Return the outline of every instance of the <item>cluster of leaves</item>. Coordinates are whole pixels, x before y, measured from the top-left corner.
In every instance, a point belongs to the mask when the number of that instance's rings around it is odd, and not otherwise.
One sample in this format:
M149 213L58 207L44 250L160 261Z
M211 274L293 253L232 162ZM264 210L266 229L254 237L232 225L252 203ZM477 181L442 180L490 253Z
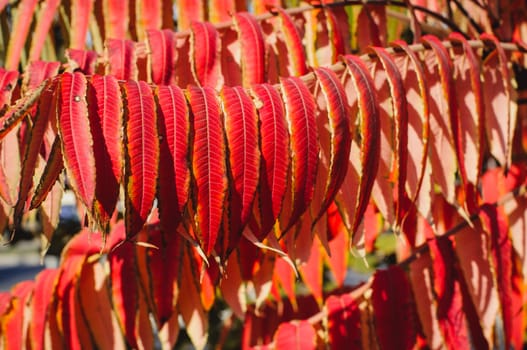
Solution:
M420 36L418 15L410 8L415 45L396 39L387 50L387 10L384 4L361 5L359 12L347 11L343 4L285 10L272 3L272 12L258 17L240 10L236 2L213 2L206 12L186 1L177 1L179 33L171 31L172 6L159 2L135 1L132 7L113 1L72 1L70 5L48 0L37 10L37 1L23 1L8 8L16 15L3 69L0 69L0 195L2 226L18 225L28 211L39 210L43 234L49 241L58 222L63 187L70 186L77 198L79 215L87 226L65 248L59 268L42 272L35 281L21 283L0 297L1 335L5 346L130 347L151 348L157 341L169 349L178 339L181 318L194 345L200 349L207 343L208 314L219 292L237 317L244 320L243 346L306 347L409 348L417 344L459 347L522 346L524 326L523 279L527 270L524 198L497 203L504 194L524 187L526 168L511 161L525 152L521 140L525 110L518 108L511 63L522 66L520 46L502 43L492 34L478 34L478 40L467 40L463 34L449 33L443 41L432 35ZM361 256L372 251L378 234L392 229L398 236L397 254L403 265L376 272L368 282L351 291L344 287L349 245ZM39 61L51 22L44 19L61 7L63 24L69 23L67 63ZM17 70L33 14L37 22L21 80ZM329 266L336 289L323 291L323 264ZM483 166L491 156L502 166L483 174ZM297 273L310 295L298 296ZM88 27L94 51L85 48ZM262 12L264 2L254 1L253 8ZM232 20L230 25L215 26L211 22ZM116 209L121 199L125 206L122 214ZM135 18L131 29L123 18ZM476 33L481 26L471 20Z

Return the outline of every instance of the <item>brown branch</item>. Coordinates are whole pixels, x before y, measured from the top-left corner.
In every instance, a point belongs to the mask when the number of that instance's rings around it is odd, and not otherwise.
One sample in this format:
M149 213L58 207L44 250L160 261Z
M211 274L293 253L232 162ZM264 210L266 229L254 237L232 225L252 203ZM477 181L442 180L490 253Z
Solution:
M422 255L430 251L430 242L434 240L442 240L447 239L461 231L463 229L474 223L480 219L480 217L478 213L471 215L468 221L464 221L458 224L447 231L441 235L437 235L432 239L428 240L416 248L411 255L397 264L401 267L408 268L410 264ZM525 196L527 192L527 185L524 184L507 193L500 198L497 202L490 204L496 207L501 206L511 200L521 196Z
M404 8L408 8L407 4L403 1L385 0L345 0L345 1L330 3L322 5L308 5L308 4L297 7L284 9L287 14L292 15L299 14L304 12L326 8L346 6L359 6L370 5L391 6ZM423 12L440 21L449 27L454 31L462 32L458 26L447 18L424 7L414 6L414 9ZM441 29L426 23L419 23L422 29L428 32L434 33L441 32L444 34L444 30ZM407 21L408 17L398 12L388 9L386 14L389 16L401 20ZM271 11L267 13L255 16L256 21L264 21L277 15ZM223 29L233 27L233 20L214 24L215 29ZM190 30L183 30L175 33L177 38L183 38L190 35Z

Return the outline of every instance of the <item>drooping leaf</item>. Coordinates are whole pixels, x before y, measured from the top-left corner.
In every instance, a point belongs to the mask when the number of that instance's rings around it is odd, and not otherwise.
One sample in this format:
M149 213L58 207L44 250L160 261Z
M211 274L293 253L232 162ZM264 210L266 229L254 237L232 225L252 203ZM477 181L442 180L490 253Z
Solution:
M362 349L362 342L360 328L360 322L361 314L359 309L357 300L355 300L351 294L342 294L344 295L336 296L332 295L326 300L325 305L328 316L328 325L329 343L332 348L337 349L341 349L345 348L350 349Z
M7 47L7 51L4 64L5 69L10 70L17 70L21 59L22 51L26 42L37 3L37 0L22 0L16 7L16 14L9 32L9 39Z
M190 171L188 162L189 150L189 132L190 124L188 107L182 90L175 86L159 86L156 91L159 135L161 139L160 148L158 190L159 208L161 224L165 232L170 235L174 234L188 200L190 187Z
M196 284L197 276L194 276L194 270L192 266L192 256L188 249L185 249L183 257L183 264L180 276L180 285L183 290L179 293L177 302L178 308L186 327L186 330L194 346L198 349L203 349L207 342L209 324L199 294L199 285Z
M309 64L314 67L328 66L334 64L338 59L339 55L345 54L343 39L340 35L340 31L337 30L337 22L336 18L331 11L324 8L303 12L304 28L304 44ZM299 16L295 16L297 20Z
M21 181L21 167L20 140L17 134L20 128L18 127L3 138L0 143L0 164L3 171L4 183L2 184L3 188L4 196L13 200L11 204L3 202L1 202L8 207L4 208L6 214L10 215L11 211L11 206L18 194L18 188Z
M358 190L354 201L346 200L347 209L352 213L350 225L351 233L354 234L357 230L360 224L370 198L375 177L378 169L380 145L380 131L379 108L378 102L375 95L372 78L368 73L367 69L364 64L357 56L348 55L343 58L355 90L354 92L347 91L348 101L356 100L356 104L352 105L352 113L358 113L359 118L358 122L360 130L361 139L359 148L360 154L360 168L352 170L348 169L348 174L352 172L360 175ZM357 94L353 99L349 98L352 93ZM354 155L352 151L350 158ZM355 125L352 121L351 126Z
M359 50L364 51L371 45L372 46L385 47L387 43L387 23L386 6L367 4L361 8L357 18L357 29L356 33Z
M379 180L379 176L386 178L384 172L388 170L390 174L388 181L395 182L396 192L396 198L401 199L405 196L406 174L408 173L402 169L407 169L408 155L407 149L408 141L408 129L406 126L408 122L407 104L405 96L405 91L402 78L392 57L384 48L376 47L372 47L371 51L375 52L384 70L389 88L389 103L392 114L389 122L381 120L381 130L383 137L381 135L381 161L379 165L379 172L377 176L378 185L384 198L383 202L389 203L392 202L394 207L395 219L396 227L400 226L403 218L403 212L401 209L401 200L390 201L390 195L384 192ZM377 197L377 191L374 183L373 196L379 209L383 214L388 221L389 219L389 208L383 213L381 202ZM383 144L385 147L387 142L391 155L386 156ZM381 110L388 107L382 101L380 105ZM375 80L379 79L379 73L376 73ZM386 159L391 157L391 161ZM380 117L383 118L383 112Z
M157 176L159 157L159 142L154 98L150 87L143 81L133 81L129 80L121 86L126 99L125 108L125 135L124 139L126 149L124 179L125 189L125 210L126 233L128 238L135 236L142 228L152 208L156 192Z
M103 0L103 12L105 36L106 38L119 39L119 40L126 39L126 35L129 27L129 23L130 19L129 14L129 0L116 1L108 0Z
M317 165L318 165L319 147L316 131L316 124L315 113L316 105L313 97L306 86L301 79L295 77L281 78L281 85L291 140L292 164L292 188L293 194L291 198L292 203L291 212L287 222L283 228L283 233L293 226L308 207L313 195Z
M275 347L277 350L296 349L316 349L316 332L312 325L307 320L301 320L299 321L293 321L280 324L274 336L275 343Z
M22 219L22 215L27 209L29 203L26 203L30 197L30 192L33 186L33 176L39 160L40 152L44 138L44 135L48 126L49 121L55 118L51 115L57 113L57 95L54 91L54 86L50 89L45 90L38 106L37 114L34 120L33 128L31 128L22 164L21 175L21 182L19 187L18 198L14 211L14 217L17 222Z
M105 42L105 49L104 58L106 62L106 74L114 75L117 80L137 79L138 74L137 63L137 56L135 52L135 45L133 41L125 39L107 39Z
M60 85L59 108L59 130L62 143L62 150L66 170L76 194L89 211L93 204L95 193L95 160L93 152L93 140L90 131L90 125L86 100L87 88L87 84L86 77L80 73L64 73L61 77Z
M424 58L425 74L430 97L429 102L430 113L429 117L430 129L434 131L430 133L430 143L429 154L431 166L432 179L450 203L455 202L455 184L457 167L456 154L461 153L457 150L458 144L457 139L458 135L457 106L457 100L455 100L452 62L446 49L439 39L430 35L426 35L422 37L423 43L432 49L425 51Z
M337 286L343 286L347 272L348 260L348 249L342 249L342 247L349 247L349 234L343 221L339 207L333 202L327 210L327 221L328 231L327 235L329 240L328 244L331 255L326 258L327 263L329 268L332 272Z
M91 133L94 139L94 150L96 170L96 177L95 200L93 208L94 216L103 231L108 231L109 220L113 213L119 196L119 186L122 176L123 161L122 125L123 116L122 111L123 106L119 84L115 78L110 75L104 76L94 75L89 83L88 96Z
M192 22L190 36L190 50L189 54L192 73L196 82L201 85L215 87L222 85L223 81L221 74L221 68L220 55L221 44L219 34L215 27L210 22Z
M3 111L5 107L11 105L11 99L14 88L15 89L17 81L19 75L18 71L11 71L0 68L0 111Z
M168 85L172 83L173 79L173 70L175 58L174 56L175 52L174 50L173 33L171 30L155 30L151 29L146 32L147 38L147 43L150 50L150 55L148 56L152 82L159 85Z
M92 263L85 263L82 268L79 278L78 285L78 302L83 315L77 315L86 319L89 333L94 341L94 346L98 348L121 348L125 347L124 339L121 334L118 321L112 309L109 287L103 265L96 261Z
M93 7L93 0L79 0L71 2L70 12L71 11L70 29L69 36L69 48L75 49L84 50L86 45L86 41L88 32L90 17Z
M44 80L55 76L58 74L60 66L60 62L55 62L33 61L26 68L24 72L23 79L23 91L30 91L37 88L42 84ZM47 87L47 83L45 86Z
M282 101L278 92L273 86L266 84L255 85L252 90L259 102L258 111L261 142L261 152L260 181L258 195L258 202L260 211L259 215L260 219L261 231L257 236L260 240L264 238L271 229L280 213L287 183L287 175L289 167L290 158L289 153L289 135L285 117L285 110Z
M240 43L239 61L241 62L243 86L247 88L255 84L260 84L265 82L265 68L266 51L262 29L254 17L250 13L244 12L237 12L233 17L234 25L238 33L238 39Z
M231 190L229 194L229 207L228 211L229 223L229 250L235 247L242 232L250 217L259 179L260 161L260 154L257 141L258 137L258 116L255 108L250 98L242 87L223 87L220 97L221 97L224 115L225 132L227 141L231 176Z
M114 228L110 235L109 244L110 251L108 255L108 259L110 267L109 279L111 282L112 302L121 330L124 335L128 345L137 349L137 338L135 332L135 323L138 305L139 294L136 267L136 259L134 245L128 241L124 241L126 237L126 233L124 224L121 220Z
M280 71L283 76L286 71L288 76L300 76L307 73L306 57L302 43L302 40L298 30L291 16L282 9L278 7L273 10L277 12L280 22L280 30L283 36L283 45L285 45L285 50L277 52L278 60L281 61L281 57L285 54L287 58L287 67L284 72Z
M184 16L179 16L178 21L178 30L181 31L190 29L192 22L197 21L205 21L205 8L203 0L176 0L177 13L184 13Z
M412 349L416 336L416 316L412 301L411 288L405 272L399 266L395 266L383 271L380 270L375 273L371 288L372 288L372 303L376 322L375 330L378 338L379 344L383 349Z
M199 235L204 250L207 255L211 253L217 239L222 219L227 188L226 169L226 155L222 124L222 119L219 102L213 89L209 87L199 88L201 87L189 86L187 98L190 104L194 125L194 140L192 154L192 170L196 182L195 186L196 190L193 206L196 213L196 230Z
M393 56L403 79L403 83L406 91L406 99L408 103L408 130L406 131L408 136L408 151L408 161L406 170L403 169L399 171L406 171L406 194L412 204L416 202L420 193L423 182L426 189L430 187L430 179L429 168L427 171L427 163L429 136L429 107L428 92L425 80L424 70L416 55L405 42L398 40L392 44L396 47L404 51L405 54ZM422 198L426 198L421 202L417 203L418 210L423 216L427 216L430 209L430 202L425 199L431 196L424 194Z
M350 121L348 114L348 105L345 91L336 74L328 68L318 68L314 71L325 99L327 114L327 123L323 122L329 130L330 136L330 140L329 154L324 154L328 159L328 171L324 193L323 200L313 221L315 222L321 217L331 204L342 184L347 172L351 143ZM319 135L322 133L319 127Z
M494 344L492 332L499 310L499 295L494 280L494 275L490 261L491 257L488 247L489 242L479 222L475 222L474 228L468 227L461 229L455 236L455 249L465 286L461 288L466 290L463 303L465 311L471 327L471 333L474 341L481 345L481 337L473 330L474 318L479 328L479 332L488 346ZM450 216L455 217L455 213L450 212ZM467 311L467 307L475 310Z
M28 329L30 321L28 311L30 310L28 301L31 299L34 289L35 281L27 280L18 283L11 288L11 306L8 312L2 316L1 326L4 334L2 345L7 348L22 348L25 346L28 339Z
M50 305L54 302L55 288L60 270L56 269L46 269L37 275L35 282L35 287L31 305L31 320L29 332L30 336L31 349L45 349L45 338L46 324L49 322L48 319Z
M459 44L462 48L453 48L453 57L455 88L455 95L457 99L458 110L459 132L458 140L461 144L459 147L458 160L460 177L465 187L465 193L468 212L473 213L476 209L476 189L478 185L483 161L484 123L484 112L482 87L480 79L479 66L478 61L474 52L462 35L451 32L450 38L453 42Z
M208 21L215 23L227 22L231 19L231 15L237 12L236 5L238 1L234 0L208 0L207 11L208 9Z
M422 331L427 341L427 345L431 348L439 348L445 345L445 340L441 330L437 315L437 307L435 303L435 299L433 293L433 282L434 278L432 268L432 261L429 253L421 255L410 264L409 278L415 298L416 311L420 322ZM459 323L452 323L453 327Z
M44 169L40 178L37 186L31 199L30 210L39 207L46 198L59 177L60 174L64 168L64 164L63 155L61 147L61 140L57 135L52 147Z
M481 212L481 217L484 229L490 237L492 258L493 264L496 270L497 286L501 306L501 310L503 321L505 344L506 348L516 348L522 346L523 338L523 329L519 326L522 322L521 315L522 317L521 309L513 309L518 307L518 303L513 302L515 298L519 297L513 292L513 267L514 259L511 240L509 238L509 233L507 219L502 209L490 204L483 204Z
M49 34L55 14L61 2L60 0L46 0L46 6L41 6L38 12L36 25L32 35L31 45L29 53L29 61L32 62L37 61L41 58L41 54L47 38Z
M17 100L15 104L10 106L0 117L0 139L2 139L22 121L24 117L30 113L34 108L37 102L43 91L47 86L47 82L42 82L40 85L24 96Z
M94 51L75 49L66 49L65 55L68 61L68 71L71 72L77 71L81 72L86 75L92 75L95 73L97 57L97 53Z
M516 123L516 114L517 104L511 100L512 89L507 57L497 38L489 34L482 34L481 39L486 43L492 46L494 49L485 59L482 64L483 84L483 92L486 103L485 114L485 122L487 136L489 141L490 151L500 164L506 168L510 167L512 154L512 140Z
M144 40L148 35L148 30L159 30L162 28L163 12L166 11L171 11L171 7L167 6L163 7L163 1L158 1L136 0L135 3L135 14L136 18L135 25L135 29L139 40Z

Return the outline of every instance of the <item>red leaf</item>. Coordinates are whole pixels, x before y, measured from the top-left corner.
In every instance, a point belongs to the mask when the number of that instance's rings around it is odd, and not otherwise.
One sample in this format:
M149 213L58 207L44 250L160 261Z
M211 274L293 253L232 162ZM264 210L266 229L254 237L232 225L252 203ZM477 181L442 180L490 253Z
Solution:
M348 259L348 249L343 249L343 247L349 247L349 240L348 233L342 219L340 211L334 201L327 210L327 217L328 235L330 240L328 244L331 255L326 258L329 267L333 274L337 286L342 287L347 273Z
M151 54L148 56L151 73L152 82L159 85L168 85L172 83L173 79L173 70L175 58L174 53L173 31L164 29L166 30L147 30L147 43Z
M137 265L141 275L143 287L149 300L151 300L151 308L154 316L157 322L157 325L160 329L170 318L175 310L178 293L178 277L180 272L183 250L182 240L181 236L172 232L166 234L157 227L147 227L145 238L148 243L159 248L158 249L139 247L136 248Z
M34 119L34 123L29 135L28 142L25 151L21 172L21 181L19 187L18 199L15 206L14 213L15 221L19 223L22 218L23 213L27 210L28 205L27 201L30 197L30 192L33 186L33 178L40 155L40 150L42 146L44 138L50 119L57 111L57 97L54 91L54 85L53 88L45 90L38 106L38 111Z
M300 34L293 20L282 8L276 7L273 11L277 11L281 24L280 29L283 34L285 49L279 52L277 58L279 62L284 58L287 57L287 69L281 72L283 76L285 72L289 73L285 76L300 76L305 74L308 72L306 62L306 57Z
M385 173L389 171L390 175L389 181L396 183L396 199L401 199L405 196L406 171L400 169L406 169L408 161L408 129L406 126L408 123L407 103L402 78L392 57L384 48L376 47L372 47L371 51L375 52L384 70L390 91L388 92L389 100L389 107L381 103L381 111L387 108L393 111L389 121L385 122L381 119L381 132L389 139L393 140L390 145L386 145L391 153L391 157L386 157L384 151L384 138L381 138L381 161L376 181L383 196L392 196L383 191L382 181L386 178ZM394 206L395 218L397 228L401 225L404 213L401 209L401 200L392 201L389 197L381 201L388 203L392 202ZM383 211L381 203L377 196L377 192L375 185L372 194L377 205L385 218L389 220L389 209ZM379 73L375 73L375 77L379 78ZM381 118L385 115L381 112ZM389 161L385 158L391 158ZM383 180L379 180L381 176Z
M126 151L124 176L125 180L125 211L126 233L128 238L135 236L142 228L152 208L156 191L159 156L159 143L154 99L150 87L143 81L128 81L121 87L126 98L125 109L125 137Z
M16 284L11 290L11 306L9 312L2 315L2 329L5 333L3 337L3 346L6 348L20 349L25 346L28 338L28 329L30 321L28 312L29 308L28 302L32 296L34 288L34 281L24 281Z
M0 111L3 111L5 107L11 105L11 99L12 93L16 86L18 77L19 75L18 71L10 71L0 68Z
M189 132L190 124L188 107L183 93L177 86L159 86L156 91L158 107L158 121L159 135L162 140L160 144L160 155L158 189L160 218L163 229L169 235L174 234L183 213L188 200L190 181L190 171L188 162L189 150Z
M465 187L467 206L470 213L475 213L477 204L476 189L478 185L483 162L484 126L484 111L482 85L480 79L480 71L478 61L474 52L462 35L451 32L450 39L455 43L461 44L461 54L455 46L453 49L454 54L453 58L455 86L455 95L457 99L459 128L459 141L461 144L458 148L458 160L460 177Z
M308 89L299 77L281 78L282 92L286 110L286 117L288 121L291 138L292 162L292 188L293 192L292 201L292 211L287 225L283 227L283 234L293 226L308 207L312 199L317 171L319 152L319 146L317 138L317 132L315 116L316 105L313 97Z
M20 62L22 51L26 42L35 10L38 2L37 0L23 0L16 7L16 15L13 19L13 22L9 32L10 33L8 42L7 51L5 55L4 67L8 70L17 70Z
M49 0L46 2L46 6L41 6L37 16L38 16L37 20L36 25L32 33L31 47L29 53L29 62L35 62L41 58L41 53L45 43L47 37L50 33L50 29L52 25L54 18L55 13L56 13L61 1L59 0ZM58 61L53 63L59 63Z
M316 332L312 325L307 320L301 320L299 321L293 321L280 324L274 336L275 343L275 347L277 350L304 349L316 349Z
M214 89L207 87L203 88L192 86L188 90L187 97L191 107L192 115L194 119L194 141L192 155L192 166L196 189L195 202L193 206L196 213L196 230L200 236L202 245L207 256L211 253L216 241L221 224L227 187L226 170L226 155L220 108Z
M207 5L208 13L208 20L213 23L227 22L231 19L231 14L236 13L237 9L236 8L236 3L239 3L239 1L233 0L209 0Z
M501 304L501 309L503 321L505 344L505 348L518 348L522 346L523 340L523 331L522 327L518 327L522 321L521 317L522 305L513 299L519 297L513 290L513 264L514 260L513 255L512 244L509 235L509 227L503 209L490 204L483 204L481 211L481 217L484 228L490 237L492 257L493 264L496 271L497 285L498 292Z
M201 301L199 291L198 276L194 275L192 256L188 248L183 253L183 264L180 276L180 287L185 288L178 296L177 305L182 318L185 323L187 333L194 346L199 349L203 349L207 342L209 323Z
M368 46L372 46L385 47L387 43L387 24L386 7L382 5L375 5L367 4L362 7L359 14L358 14L356 27L357 45L362 52L366 50Z
M474 228L468 227L462 229L456 233L454 246L463 278L460 278L466 286L462 286L464 290L464 297L463 305L469 321L471 325L471 333L476 340L480 343L481 337L492 347L494 343L493 338L493 331L499 309L499 305L500 301L493 270L489 248L489 242L479 222L475 222ZM454 209L452 209L448 217L455 218L458 222L463 220L455 215ZM478 334L472 329L475 322L480 329Z
M266 51L262 29L254 16L246 12L237 12L233 17L235 27L238 33L238 39L240 42L240 56L239 61L241 61L243 86L247 88L255 84L260 84L265 82L265 65Z
M192 71L195 81L202 86L208 86L215 87L222 85L221 68L221 64L219 55L221 48L221 44L219 34L215 27L211 23L205 22L192 22L191 26L190 45L190 59Z
M136 79L138 74L137 67L137 57L135 51L135 45L133 41L124 39L107 39L105 43L105 60L107 65L106 74L114 75L116 79L121 80Z
M51 149L50 154L43 171L37 187L34 192L29 209L34 209L40 206L47 196L58 179L60 174L64 168L64 165L60 138L57 136Z
M396 265L386 270L379 270L375 273L371 288L372 288L372 301L375 318L375 329L378 337L379 345L384 349L409 349L413 348L416 338L416 317L412 299L410 285L404 270Z
M253 86L253 93L260 103L258 111L260 126L262 160L260 170L259 202L261 231L258 237L261 241L271 229L279 215L281 211L282 204L285 193L290 159L289 152L289 136L285 116L285 111L279 94L271 85L265 84Z
M108 277L111 281L112 300L116 315L123 333L129 346L137 349L137 338L135 332L135 322L137 313L139 294L137 278L135 248L132 242L128 241L122 241L126 238L126 233L124 225L122 221L116 225L110 236L108 260L110 267L110 273Z
M108 0L103 0L104 25L105 37L115 39L126 39L126 35L129 27L129 0L116 1Z
M360 330L361 314L358 304L351 294L345 294L338 296L331 296L326 300L325 304L328 315L328 323L329 343L332 349L362 349L362 335Z
M48 311L55 298L55 289L59 274L59 269L45 269L37 275L35 282L35 286L31 304L31 320L29 332L29 336L31 348L37 350L45 348L45 333L49 315Z
M195 21L205 21L205 6L202 0L181 0L176 2L177 9L177 13L184 13L184 16L179 16L178 21L178 30L180 31L187 30L191 27L191 23Z
M48 78L53 77L57 75L60 67L60 62L54 62L34 61L29 64L24 73L24 81L23 79L24 90L29 91L37 88L42 82Z
M370 197L374 181L378 168L380 153L380 131L379 108L378 102L375 97L374 86L371 76L367 73L367 69L362 61L357 56L347 55L344 59L346 65L357 94L357 106L359 113L359 122L361 139L360 144L360 176L358 193L354 203L347 202L348 210L354 211L352 222L350 227L353 235L357 231L367 207ZM348 101L351 101L348 96Z
M103 265L96 261L92 263L85 263L82 268L79 278L78 285L78 303L82 312L78 317L82 317L86 319L86 324L94 342L94 346L101 349L105 348L110 349L124 348L125 344L115 315L113 312L110 295L109 285Z
M94 150L96 170L96 185L95 192L96 196L93 209L95 217L102 231L108 231L108 225L115 208L119 194L119 185L122 177L123 157L122 131L121 130L123 117L122 112L123 105L119 85L115 77L110 75L104 76L94 75L90 82L88 92L89 111L91 132L94 139Z
M65 55L68 60L68 71L72 72L77 71L81 72L86 75L94 75L97 61L97 53L94 51L75 49L66 49Z
M431 348L439 348L445 345L445 340L441 330L437 315L437 307L432 284L434 277L431 265L433 264L429 253L419 255L410 265L409 278L412 285L417 312L423 333L427 341L427 345ZM451 326L458 326L463 322L452 322ZM458 310L458 316L463 317L462 310ZM456 334L463 338L466 334ZM447 325L451 325L447 322L451 319L446 319Z
M480 38L486 43L495 49L485 59L482 66L483 84L483 92L486 103L485 116L487 135L490 147L490 151L500 164L506 168L510 167L512 154L512 140L516 123L516 104L512 105L511 98L511 94L513 90L508 64L509 61L498 39L492 35L484 33Z
M71 9L70 7L71 15L70 25L69 42L70 48L83 50L86 45L86 38L88 33L90 17L93 7L93 0L78 0L71 3Z
M93 204L95 192L95 161L92 146L93 142L90 130L86 98L87 84L85 76L80 73L64 73L61 77L59 107L59 128L66 171L77 195L85 206L90 210Z
M430 110L429 120L431 129L429 155L431 163L431 171L433 180L444 195L448 202L452 203L456 201L455 184L457 168L456 156L459 144L457 140L458 135L457 122L457 108L454 90L453 72L452 65L448 52L439 39L430 35L426 35L421 38L425 45L432 49L425 52L424 61L426 82L429 90L430 102L429 106Z
M349 110L344 88L337 76L334 72L327 68L318 68L314 70L325 99L327 114L327 123L329 129L330 139L329 150L325 149L325 157L327 157L327 166L328 170L322 204L313 221L314 223L324 214L331 204L335 197L343 182L347 172L351 143L350 122L348 114ZM319 136L322 140L323 129L319 127ZM324 127L326 123L326 120L323 120Z
M152 1L140 0L135 2L136 28L136 32L139 40L144 40L145 36L149 30L158 30L162 28L163 11L165 10L169 11L168 7L167 9L163 8L163 1Z
M403 50L405 55L394 57L400 71L406 91L406 97L408 104L408 129L405 131L408 136L408 163L406 169L400 170L406 172L406 193L412 204L416 202L423 185L430 186L429 179L429 171L427 172L426 162L427 156L429 128L429 103L428 98L429 92L425 83L424 71L421 63L418 59L416 55L408 46L405 42L399 40L393 43L393 45ZM418 209L423 216L427 216L430 210L430 202L425 199L422 203L417 203ZM430 194L425 194L424 198L430 198Z
M242 87L224 87L221 93L224 115L225 131L227 140L232 184L229 199L229 235L233 240L229 239L229 248L234 248L251 214L254 199L259 179L260 159L258 144L258 117L252 101Z
M317 9L308 11L302 13L305 21L304 30L305 30L303 43L304 42L309 64L314 67L318 67L329 66L335 63L338 59L339 55L344 54L343 42L340 33L337 29L337 20L331 11L324 9Z

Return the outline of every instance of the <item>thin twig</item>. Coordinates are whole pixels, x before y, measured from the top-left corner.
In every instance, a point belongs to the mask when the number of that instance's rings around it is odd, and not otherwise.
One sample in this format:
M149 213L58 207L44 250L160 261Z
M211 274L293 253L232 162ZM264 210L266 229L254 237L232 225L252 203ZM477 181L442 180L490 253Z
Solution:
M442 240L447 239L461 231L462 229L466 228L471 224L475 222L481 218L478 213L471 215L468 221L464 221L458 224L447 231L441 235L436 235L434 238L427 241L421 245L414 249L413 253L408 257L397 264L401 267L408 268L410 264L423 254L427 253L430 249L429 245L431 241L436 240ZM500 198L497 202L490 204L496 207L501 206L511 200L526 194L527 186L524 184L507 193Z

